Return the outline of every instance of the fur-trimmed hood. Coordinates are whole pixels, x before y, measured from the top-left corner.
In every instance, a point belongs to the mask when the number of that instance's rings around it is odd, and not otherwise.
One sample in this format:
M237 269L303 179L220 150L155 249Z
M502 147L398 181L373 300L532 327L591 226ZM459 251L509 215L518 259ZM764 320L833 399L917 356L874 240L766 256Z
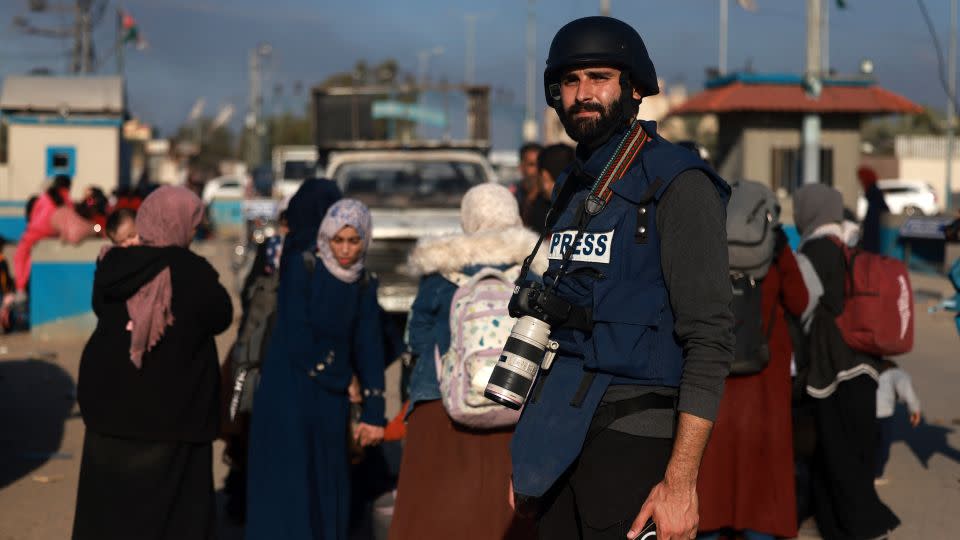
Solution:
M539 237L533 232L523 227L511 227L503 229L482 231L474 234L458 234L424 238L419 241L409 257L408 266L413 275L420 276L435 273L452 273L473 265L490 265L521 264L530 253ZM531 269L540 275L547 269L546 251L542 247Z

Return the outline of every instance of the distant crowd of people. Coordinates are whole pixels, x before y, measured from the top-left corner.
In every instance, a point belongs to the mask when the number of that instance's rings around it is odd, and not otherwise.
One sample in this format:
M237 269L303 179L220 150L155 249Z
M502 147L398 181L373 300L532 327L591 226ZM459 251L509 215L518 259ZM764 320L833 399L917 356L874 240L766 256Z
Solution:
M389 538L535 538L537 522L511 508L511 425L479 430L451 419L445 359L462 339L457 303L480 274L513 276L542 232L555 182L577 157L571 147L527 145L521 151L523 179L515 193L495 183L473 187L461 202L462 234L421 240L408 263L421 280L402 344L390 336L389 323L377 303L378 279L364 267L373 227L370 211L359 200L343 199L335 183L311 178L279 209L277 235L264 241L243 287L238 337L222 370L213 339L234 321L229 297L209 263L187 249L203 217L202 202L184 187L162 187L137 204L116 205L110 213L94 189L84 201L84 219L97 223L114 244L98 260L93 301L98 324L82 355L78 399L87 426L73 538L136 538L149 532L163 538L212 538L216 526L212 476L212 441L220 435L227 439L229 513L246 526L246 538L370 538L373 499L396 489ZM801 188L794 196L794 220L801 239L797 252L790 248L773 194L761 190L747 206L762 207L770 235L762 275L747 276L734 266L741 256L731 253L731 286L753 300L734 301L737 339L762 344L762 360L736 355L698 478L701 539L737 534L755 540L796 537L800 521L813 515L824 538L873 537L895 528L899 521L877 496L876 487L885 484L895 402L906 400L914 427L921 422L921 405L905 371L889 359L848 347L834 322L851 292L846 284L851 243L867 244L871 235L860 227L851 235L839 191L816 184ZM404 411L389 426L384 410L384 366L405 349L414 360L406 382ZM384 440L405 440L398 472L381 463L372 474L361 466ZM34 220L70 203L62 180L33 207ZM748 219L732 201L728 220ZM734 185L734 198L757 187ZM546 268L542 260L532 263L536 273Z
M87 238L100 237L119 243L129 242L132 237L130 225L144 195L129 188L118 188L110 199L101 188L91 186L86 188L81 199L75 201L70 198L72 178L63 174L53 178L45 191L28 199L25 205L25 229L17 243L13 259L13 275L0 252L0 291L2 298L0 309L0 333L28 327L27 308L28 294L31 271L32 251L37 242L49 238L58 238L65 243L76 244ZM0 239L0 247L7 242Z

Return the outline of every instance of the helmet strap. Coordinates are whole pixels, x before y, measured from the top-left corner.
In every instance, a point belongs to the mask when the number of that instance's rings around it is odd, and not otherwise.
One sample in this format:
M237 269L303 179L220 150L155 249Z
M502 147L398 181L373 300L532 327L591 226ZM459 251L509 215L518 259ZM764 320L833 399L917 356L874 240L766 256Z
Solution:
M620 76L620 83L621 95L619 100L624 120L629 124L635 120L638 113L640 103L632 97L633 89L633 85L631 81L630 72L626 70L622 70Z

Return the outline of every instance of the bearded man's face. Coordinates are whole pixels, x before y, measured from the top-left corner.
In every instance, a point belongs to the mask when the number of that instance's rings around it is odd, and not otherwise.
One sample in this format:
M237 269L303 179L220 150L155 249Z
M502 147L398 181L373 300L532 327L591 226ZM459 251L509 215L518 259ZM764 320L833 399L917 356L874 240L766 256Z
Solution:
M607 136L615 130L616 126L624 121L624 111L620 104L621 90L620 80L621 70L610 67L589 67L565 72L560 79L560 89L562 108L560 119L570 137L579 143L590 145L600 138ZM634 90L634 99L639 100L641 95Z

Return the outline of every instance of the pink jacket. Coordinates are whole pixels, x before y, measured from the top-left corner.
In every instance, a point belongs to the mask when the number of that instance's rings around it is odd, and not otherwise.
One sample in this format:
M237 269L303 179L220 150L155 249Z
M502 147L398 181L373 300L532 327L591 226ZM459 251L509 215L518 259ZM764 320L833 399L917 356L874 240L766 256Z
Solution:
M18 242L14 258L14 279L17 292L25 291L30 272L31 259L30 257L33 245L40 240L49 237L56 236L58 232L52 227L51 218L58 207L50 196L45 191L37 200L30 214L26 229ZM73 203L67 189L62 189L61 194L64 201L64 206L73 207Z

